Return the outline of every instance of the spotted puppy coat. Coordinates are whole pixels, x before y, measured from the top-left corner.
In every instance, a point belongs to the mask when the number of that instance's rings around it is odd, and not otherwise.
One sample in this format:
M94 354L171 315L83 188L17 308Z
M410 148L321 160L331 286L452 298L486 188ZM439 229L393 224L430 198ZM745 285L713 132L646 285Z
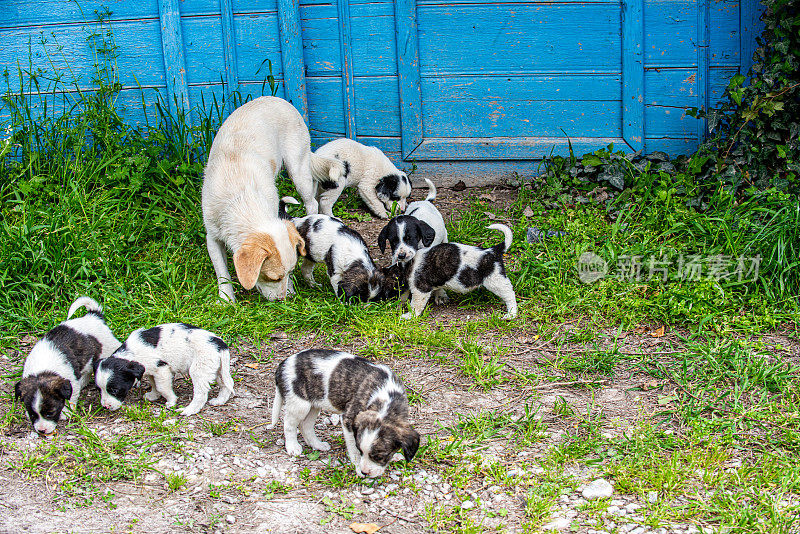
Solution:
M369 254L366 244L360 234L343 223L340 219L326 215L312 215L292 219L306 245L306 255L301 266L301 271L305 279L313 286L318 285L313 278L313 270L316 263L325 263L332 288L337 295L349 299L354 297L363 302L382 300L388 297L396 285L394 280L386 278L376 266Z
M421 314L434 291L444 288L464 293L483 287L495 294L503 300L508 310L503 319L513 319L518 313L517 303L513 287L506 274L502 256L512 243L513 234L507 226L500 224L493 224L486 228L500 230L505 236L504 242L489 248L483 248L455 243L443 243L436 246L418 251L413 260L406 265L401 276L403 285L406 290L405 298L409 292L411 296L411 311L401 317L406 318Z
M419 446L420 436L412 427L408 420L408 402L403 385L389 368L345 352L331 350L313 349L298 353L281 362L276 371L276 388L270 429L275 427L280 416L281 408L285 404L284 429L286 451L295 457L303 452L297 438L298 427L306 443L314 449L322 451L330 450L330 445L317 437L314 428L316 420L321 410L342 414L342 428L348 456L353 463L359 476L380 477L396 451L401 450L407 462L413 458Z
M101 306L94 300L88 297L79 297L69 308L68 319L52 329L35 345L25 361L21 380L15 384L15 396L22 401L35 430L47 434L54 432L59 419L66 419L68 414L62 411L67 401L70 410L74 410L82 389L89 380L94 361L107 357L119 347L120 343L105 322ZM88 311L82 318L69 319L82 306Z
M108 409L117 410L135 384L145 376L152 388L144 397L153 402L163 395L167 407L174 407L178 399L172 388L173 375L177 373L189 374L193 387L193 398L190 404L178 411L185 416L196 414L206 404L212 381L216 379L221 388L218 396L207 402L214 406L224 404L234 393L234 386L230 371L230 354L228 346L221 338L213 333L185 323L170 323L147 329L139 329L133 332L117 351L108 358L99 362L95 374L96 383L101 392L101 404Z
M379 218L387 218L395 201L399 210L405 209L407 197L411 194L411 183L406 174L397 168L382 151L377 148L364 145L350 139L342 138L329 142L316 150L315 155L327 158L334 158L343 162L346 171L337 180L320 181L317 194L319 201L319 213L332 215L332 207L346 186L354 186L370 210Z
M386 246L388 241L392 255L392 263L411 261L417 250L448 242L448 235L443 217L432 202L436 197L436 189L432 181L425 179L429 189L427 197L423 200L409 203L403 214L390 220L381 231L378 237L378 244L381 252L385 252Z

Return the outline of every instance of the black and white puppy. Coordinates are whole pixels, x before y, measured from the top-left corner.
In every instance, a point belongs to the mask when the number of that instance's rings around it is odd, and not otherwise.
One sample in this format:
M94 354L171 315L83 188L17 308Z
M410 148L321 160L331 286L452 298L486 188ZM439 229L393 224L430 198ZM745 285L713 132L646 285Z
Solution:
M403 215L391 219L381 231L378 237L378 244L381 252L385 252L387 241L392 251L392 263L410 261L419 249L429 247L448 242L448 235L443 217L432 202L436 197L436 189L434 185L429 179L425 179L430 191L425 200L412 202L407 207Z
M120 343L107 325L100 304L88 297L80 297L73 302L68 311L68 319L52 329L35 345L25 361L21 380L15 384L15 396L22 401L35 430L47 434L54 432L59 419L66 419L68 414L63 411L65 402L69 402L69 409L74 410L82 388L89 380L93 362L107 357L119 347ZM83 317L70 319L80 307L86 307L87 312Z
M506 275L503 259L503 255L512 243L513 234L507 226L500 224L493 224L486 228L500 230L505 236L504 242L489 248L483 248L455 243L443 243L427 249L418 250L412 261L407 263L401 276L401 285L405 290L404 296L411 295L411 311L401 317L407 319L413 315L420 316L432 294L436 290L444 288L465 293L482 286L504 300L507 310L504 319L514 319L518 311L513 285Z
M389 297L393 290L395 295L400 293L396 290L396 280L386 278L380 269L377 269L368 251L367 246L360 234L343 223L340 219L326 215L310 215L305 217L293 218L293 222L306 245L306 255L301 266L301 271L305 279L313 286L320 285L313 279L313 270L316 263L325 263L332 288L337 295L349 299L354 297L363 302L383 300Z
M170 323L147 329L138 329L109 357L100 361L95 371L96 384L101 391L101 404L111 411L119 409L128 393L144 376L148 379L151 389L144 397L153 402L163 395L167 407L174 407L178 399L172 388L172 380L175 373L189 374L193 387L193 398L190 404L178 411L185 416L196 414L206 404L212 381L216 379L221 388L218 396L207 402L214 406L224 404L234 393L234 384L230 372L230 354L228 346L221 338L213 333L185 323Z
M408 402L403 384L389 368L345 352L331 350L313 349L300 352L282 361L276 371L276 389L272 412L272 422L267 428L274 429L280 416L282 406L285 405L284 430L286 451L295 457L303 452L297 438L298 428L308 446L321 451L330 450L330 445L317 437L313 426L321 410L342 414L342 428L348 456L353 463L359 476L380 477L396 451L401 450L407 462L413 458L419 446L420 436L408 421Z
M402 211L406 205L406 200L411 192L411 183L406 174L397 168L382 151L375 147L367 146L347 138L332 140L315 151L315 155L327 159L334 158L343 162L346 172L337 179L319 182L317 195L319 199L319 213L332 215L332 207L346 186L355 186L369 209L379 218L387 218L394 202L398 203L397 208Z

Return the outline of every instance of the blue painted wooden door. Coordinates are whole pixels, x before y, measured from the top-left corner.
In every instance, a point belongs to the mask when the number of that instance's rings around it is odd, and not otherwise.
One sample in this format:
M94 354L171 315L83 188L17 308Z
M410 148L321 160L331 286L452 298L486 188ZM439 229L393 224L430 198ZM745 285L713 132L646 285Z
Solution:
M117 56L108 64L123 88L116 100L121 113L132 123L143 122L155 114L156 91L177 106L192 108L236 90L244 97L260 95L264 88L265 64L270 61L279 86L278 95L289 99L307 118L315 146L343 135L379 147L399 164L436 172L535 171L537 159L551 152L564 153L570 141L577 154L613 143L620 149L687 153L704 134L704 124L686 114L687 108L714 106L732 75L747 71L753 50L759 10L758 0L503 0L175 0L40 0L36 10L25 0L5 0L0 17L0 65L13 74L8 79L10 90L22 90L14 73L18 64L29 72L76 75L75 83L42 95L42 99L63 98L67 110L81 92L89 91L98 57L92 38L112 34ZM97 22L94 12L104 13L102 23Z

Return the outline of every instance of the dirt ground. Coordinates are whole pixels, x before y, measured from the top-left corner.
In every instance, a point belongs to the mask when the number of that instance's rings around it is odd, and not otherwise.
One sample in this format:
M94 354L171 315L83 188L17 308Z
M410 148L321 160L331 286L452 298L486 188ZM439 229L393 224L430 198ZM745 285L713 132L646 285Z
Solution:
M317 432L334 447L328 453L290 458L283 449L281 429L265 430L274 388L274 368L280 360L300 350L321 345L313 334L294 337L279 334L258 347L242 339L234 343L232 372L236 378L236 396L223 407L206 406L195 418L163 422L176 425L184 449L176 451L156 445L150 446L154 468L135 482L98 482L100 496L113 494L113 499L96 498L80 505L64 498L57 488L70 475L56 464L39 476L27 478L19 469L42 439L31 432L29 422L17 420L0 438L0 533L102 532L351 533L350 523L375 523L386 534L421 532L427 528L426 507L477 504L484 530L505 524L508 532L520 531L525 515L524 484L504 490L478 481L462 489L451 487L434 467L409 464L410 470L391 469L384 484L361 483L340 490L314 480L315 475L331 480L333 467L340 463L339 470L353 470L346 459L340 428L322 414ZM623 366L593 390L579 384L542 381L535 385L508 382L484 391L457 370L455 350L411 358L388 358L384 362L400 375L414 395L410 415L424 442L435 436L450 436L445 427L455 425L462 416L488 410L520 415L528 402L547 429L543 439L527 447L516 447L503 435L488 439L478 461L500 463L521 480L536 469L534 460L559 441L568 425L553 410L562 399L577 411L585 412L590 405L606 414L604 432L615 435L661 410L658 398L671 392L634 366ZM559 349L534 335L532 326L505 333L487 331L479 341L507 352L503 360L511 369L548 374ZM646 325L625 334L618 347L622 353L673 352L679 341L674 333L652 337L659 325ZM101 437L121 436L146 423L101 410L87 425ZM466 318L452 303L430 317L442 328ZM351 223L373 248L382 224L378 221ZM16 352L0 355L0 375L17 372L23 354ZM462 195L443 189L437 203L448 219ZM13 380L0 380L0 413L7 413ZM181 472L188 481L181 490L169 491L164 474ZM190 385L181 377L175 384L180 406L188 403ZM564 468L581 482L592 479L592 468L577 466ZM782 335L772 341L790 348L789 360L799 360L800 348ZM235 422L226 432L216 436L208 422ZM98 406L98 390L89 388L82 402L86 405ZM501 202L510 202L514 192L499 188L491 193ZM369 340L362 339L338 348L357 353ZM579 354L589 346L573 344L560 349L562 354ZM292 487L287 493L270 490L273 480ZM76 439L59 427L60 437L68 443ZM128 404L140 403L143 392L140 388ZM564 332L577 327L577 322L560 325ZM151 406L151 413L159 413L162 401ZM489 513L505 509L505 518Z

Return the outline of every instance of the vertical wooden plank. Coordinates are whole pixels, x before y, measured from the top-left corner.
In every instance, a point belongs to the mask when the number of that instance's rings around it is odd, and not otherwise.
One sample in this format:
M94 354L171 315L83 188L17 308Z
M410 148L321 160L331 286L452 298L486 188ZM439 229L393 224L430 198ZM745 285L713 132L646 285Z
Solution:
M741 0L740 5L740 73L746 75L753 63L753 55L757 46L756 37L758 37L763 29L763 25L760 18L763 7L758 0Z
M697 98L697 107L707 112L709 108L709 87L708 83L709 73L709 45L710 33L709 24L710 20L709 13L709 5L708 0L697 0L697 26L696 30L697 66L696 76ZM698 143L702 143L707 135L707 121L704 117L697 120L697 133Z
M402 153L404 158L409 156L423 141L423 132L421 94L421 83L418 40L417 32L418 26L415 0L395 0L395 9L396 41L398 64L398 84L401 119L401 127Z
M351 139L356 139L355 95L354 92L353 69L353 56L351 38L352 34L351 29L350 7L349 0L337 0L337 5L339 25L339 36L342 78L343 98L345 125L345 136Z
M278 12L285 95L287 100L295 106L301 114L306 123L308 123L308 108L301 28L299 10L299 0L278 0Z
M622 127L623 137L633 150L639 150L643 148L645 135L644 109L644 40L643 17L643 0L623 0L622 7L622 116L623 123Z
M233 12L231 0L219 0L221 19L223 50L224 55L225 77L227 88L227 93L230 94L238 88L238 65L236 51ZM233 100L229 99L229 106L233 105ZM234 110L230 107L229 111Z
M179 109L189 112L188 84L179 5L177 0L159 0L159 10L161 34L166 79L167 95L171 111L175 114ZM192 119L187 112L187 120Z

